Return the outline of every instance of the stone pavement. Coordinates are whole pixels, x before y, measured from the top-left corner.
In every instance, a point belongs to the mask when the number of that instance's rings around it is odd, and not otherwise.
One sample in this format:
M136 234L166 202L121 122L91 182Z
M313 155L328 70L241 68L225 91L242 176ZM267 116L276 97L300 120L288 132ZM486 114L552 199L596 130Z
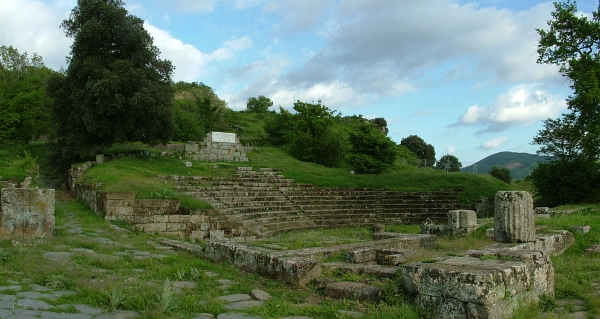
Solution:
M62 304L58 306L51 305L52 301L64 296L75 294L75 291L68 291L50 287L38 285L29 280L23 280L19 281L4 277L10 285L0 286L0 319L30 319L34 318L53 319L116 319L141 318L140 314L134 311L112 311L83 304ZM111 256L97 253L93 250L84 248L70 248L65 245L52 247L57 251L45 253L44 258L49 260L68 261L79 254L93 255L105 259L117 259L127 255L139 260L151 258L160 259L172 254L178 254L172 248L152 241L146 242L156 249L159 253L136 250L133 246L123 242L118 242L102 237L102 231L90 232L85 232L82 226L71 213L67 223L56 228L72 236L79 236L104 245L118 245L125 248L125 252L118 252ZM210 314L198 314L193 319L261 319L261 317L253 316L239 312L254 307L259 307L270 298L269 294L260 290L252 290L250 294L241 294L225 295L217 299L223 301L228 312L216 315ZM174 292L181 292L187 289L195 289L196 283L192 281L176 281L172 283ZM236 282L226 278L220 278L216 281L221 285L216 287L225 293ZM208 277L221 277L220 273L206 272L203 274ZM281 318L285 319L312 319L311 317L301 316ZM17 245L21 244L26 245L27 241L13 240L13 244ZM116 231L129 232L127 230L111 226ZM362 313L354 313L353 317L360 317Z

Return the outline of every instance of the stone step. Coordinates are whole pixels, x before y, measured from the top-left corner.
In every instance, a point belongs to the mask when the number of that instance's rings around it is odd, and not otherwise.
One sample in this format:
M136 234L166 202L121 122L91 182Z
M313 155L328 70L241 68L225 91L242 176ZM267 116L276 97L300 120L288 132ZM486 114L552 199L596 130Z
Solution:
M268 230L268 225L277 223L296 222L300 221L308 223L313 223L310 219L305 216L301 215L284 215L286 216L272 217L266 217L253 219L237 220L244 226L258 225L265 226Z
M280 211L298 211L297 207L292 205L283 205L285 206L262 207L258 206L254 207L238 207L228 208L230 207L225 208L225 207L221 210L224 214L229 215L234 215L252 213L266 213L271 211L275 212Z
M329 263L323 263L322 265L323 269L332 270L338 270L343 273L351 273L371 275L378 277L385 278L395 278L399 267L373 264L359 264L343 262L331 262Z
M363 283L355 282L343 281L338 282L333 282L325 285L325 295L333 298L344 299L349 299L358 301L363 302L371 302L376 303L380 301L380 295L383 290L382 288L378 287L371 286Z

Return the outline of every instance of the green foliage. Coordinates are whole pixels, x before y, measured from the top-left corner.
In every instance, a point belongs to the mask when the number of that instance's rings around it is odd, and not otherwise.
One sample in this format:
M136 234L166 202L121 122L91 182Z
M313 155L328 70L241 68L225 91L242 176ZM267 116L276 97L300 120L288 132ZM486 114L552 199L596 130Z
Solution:
M435 149L431 144L427 144L423 139L415 135L411 135L402 139L400 144L408 149L418 156L423 162L423 166L428 167L434 166L435 162Z
M156 296L157 307L160 312L165 313L169 313L179 308L176 298L175 300L175 293L173 289L172 283L167 279L166 279L163 284L161 291Z
M256 97L252 97L247 100L247 105L246 110L250 112L260 113L267 112L269 108L273 106L273 102L268 98L262 95L257 98Z
M231 117L232 111L227 108L226 102L218 97L212 88L202 83L191 82L193 83L179 82L172 86L176 91L175 96L173 112L174 129L173 140L182 142L202 140L208 132L215 131L232 131L234 122Z
M538 63L552 64L560 66L560 71L562 75L570 79L570 86L574 92L567 100L568 108L574 112L564 118L563 123L577 123L570 128L564 130L570 134L567 138L568 144L575 143L580 145L569 145L567 150L576 151L580 148L584 156L591 160L597 159L600 148L600 115L598 111L600 104L600 11L592 12L592 19L578 12L576 3L568 1L566 3L554 2L555 9L552 13L552 19L548 22L549 30L536 29L540 36L538 47ZM554 143L543 143L549 146L560 145L560 138L552 136ZM550 129L553 123L546 122L546 130ZM564 131L560 130L561 136Z
M491 176L500 180L508 184L510 184L512 178L511 175L510 170L507 168L501 168L497 166L495 166L491 168L490 173Z
M266 122L265 131L268 135L268 139L274 146L283 146L288 150L291 155L300 160L319 164L330 167L335 167L340 165L344 158L347 146L346 141L341 133L334 127L335 121L334 111L332 111L319 102L315 104L298 101L294 103L294 109L297 113L293 114L281 108L279 114L274 114L272 118Z
M121 305L123 305L126 299L126 295L124 294L123 290L116 287L114 287L110 290L105 290L103 293L105 296L107 300L109 309L114 311L118 309Z
M536 195L541 197L539 204L552 207L560 205L600 201L600 164L594 161L590 161L583 158L579 158L569 162L563 161L554 161L546 163L540 163L538 167L532 171L531 175L535 188Z
M357 174L379 174L392 166L396 158L396 144L381 132L380 128L370 123L361 123L357 129L349 133L349 141L352 146L351 154L348 157L347 161L354 169Z
M543 121L543 128L536 135L533 140L532 144L540 145L540 149L536 153L540 155L554 156L557 160L564 161L571 161L581 156L582 152L582 133L577 123L577 114L571 112L562 115L560 119L548 119Z
M32 139L36 139L43 135L51 134L53 130L51 122L50 101L45 92L46 82L49 76L54 72L44 66L42 58L35 53L30 57L26 52L21 54L15 47L1 45L0 50L0 147L13 143L21 144Z
M168 142L173 134L172 112L173 92L171 77L174 68L169 61L158 59L159 51L149 33L143 28L143 20L128 13L121 0L80 0L69 16L61 25L67 36L74 39L69 58L69 65L64 75L54 75L49 79L47 92L53 101L52 109L56 124L57 142L53 149L53 160L59 170L65 170L71 163L79 160L98 148L102 148L117 142L140 141L151 145Z
M462 166L462 164L455 155L444 155L436 164L436 168L448 172L459 172Z

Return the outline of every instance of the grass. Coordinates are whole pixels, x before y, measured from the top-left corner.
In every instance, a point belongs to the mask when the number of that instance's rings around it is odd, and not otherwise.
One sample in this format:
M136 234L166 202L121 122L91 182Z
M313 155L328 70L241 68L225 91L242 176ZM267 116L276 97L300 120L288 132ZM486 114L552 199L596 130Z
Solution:
M349 170L341 168L328 168L317 164L300 161L286 154L282 150L272 147L261 147L259 151L247 153L250 160L248 164L256 169L260 167L275 167L285 169L284 176L293 179L299 183L309 183L322 187L361 187L384 188L397 191L437 191L442 189L451 190L459 188L465 189L459 194L459 199L463 202L472 202L480 198L493 197L498 190L514 190L519 189L520 184L508 185L488 175L463 173L449 173L429 168L418 168L408 165L396 166L394 170L377 175L365 175L351 174Z

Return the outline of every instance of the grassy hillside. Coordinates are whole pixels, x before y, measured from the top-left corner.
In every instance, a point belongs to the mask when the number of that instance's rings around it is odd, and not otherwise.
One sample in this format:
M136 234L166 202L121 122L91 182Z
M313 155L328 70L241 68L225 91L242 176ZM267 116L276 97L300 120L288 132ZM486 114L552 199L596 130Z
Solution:
M511 171L511 175L514 180L522 180L526 178L532 170L536 167L539 162L543 162L547 160L547 157L535 155L534 154L510 152L501 152L489 156L477 162L477 170L478 174L489 174L493 166L497 166L503 168L507 168ZM461 168L461 172L466 172L470 173L473 172L473 165Z

